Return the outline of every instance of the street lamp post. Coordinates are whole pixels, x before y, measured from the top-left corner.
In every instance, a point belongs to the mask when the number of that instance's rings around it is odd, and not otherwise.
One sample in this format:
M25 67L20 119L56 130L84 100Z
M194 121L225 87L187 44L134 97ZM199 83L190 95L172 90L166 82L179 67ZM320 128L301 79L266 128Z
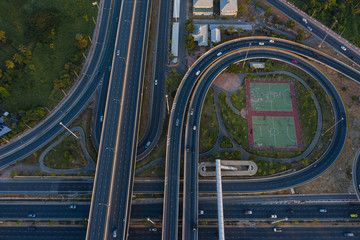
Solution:
M80 138L74 134L76 133L73 132L68 128L61 122L59 124L62 126L75 137L78 139Z
M245 63L247 58L249 49L251 45L251 41L249 44L249 46L247 50L245 58L243 64L242 68L244 68Z
M322 45L326 38L329 34L332 29L338 21L336 19L335 21L328 32L327 33L324 38L319 45L319 47L322 47Z

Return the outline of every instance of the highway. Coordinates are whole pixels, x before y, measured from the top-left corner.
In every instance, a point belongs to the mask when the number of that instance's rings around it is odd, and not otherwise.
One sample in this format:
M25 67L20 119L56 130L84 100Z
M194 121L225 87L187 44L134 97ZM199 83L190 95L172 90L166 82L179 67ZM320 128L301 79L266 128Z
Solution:
M111 0L105 0L100 2L100 9L97 22L98 23L92 39L94 43L91 47L90 53L92 51L91 59L85 64L79 79L67 94L67 95L48 116L37 125L9 143L0 147L0 169L10 165L15 162L22 159L42 147L64 131L64 128L58 123L61 122L65 125L69 125L86 106L98 86L101 79L100 77L94 77L99 67L100 60L105 57L104 53L107 40L111 39L107 37L110 30L110 24L113 19L111 18L112 2ZM115 21L116 14L114 14L114 19ZM112 29L114 24L111 24Z
M112 65L109 69L111 72L106 103L105 112L103 121L104 125L102 132L99 150L96 172L94 183L92 199L92 204L90 210L87 232L87 239L104 239L109 234L105 231L107 224L107 216L109 196L111 192L110 185L112 181L112 177L113 163L116 156L118 145L118 138L117 140L119 126L121 107L121 103L127 61L129 57L128 51L133 17L134 2L125 0L121 2L118 28L117 30ZM117 52L119 49L119 55Z
M360 201L360 148L359 148L354 158L353 166L352 171L352 177L355 191L359 201Z
M131 204L137 145L138 127L141 105L141 94L143 82L145 61L147 47L149 19L151 7L151 1L145 0L136 0L133 5L133 12L130 11L131 8L126 9L133 17L131 27L129 43L124 79L124 86L120 103L121 107L119 121L117 130L111 129L116 135L116 140L114 162L112 169L112 176L110 188L110 195L107 206L106 229L105 227L104 239L127 239L127 233L130 222ZM124 0L124 3L132 4L132 1ZM123 40L119 37L119 43ZM104 185L98 189L104 189ZM118 236L114 237L116 231ZM121 34L118 36L125 36ZM92 239L99 239L98 237ZM104 129L108 126L105 125ZM122 14L125 14L125 10Z
M303 59L282 50L299 52L303 55L314 58L314 50L299 44L294 44L288 41L276 39L274 43L269 43L269 38L265 38L255 39L248 39L234 40L219 46L211 50L198 59L185 76L179 88L174 101L169 128L167 148L166 166L165 189L164 215L163 226L164 230L163 235L173 239L177 238L177 230L175 229L177 225L177 217L179 185L179 175L180 153L182 125L185 116L187 103L191 95L194 88L196 87L195 93L193 94L190 108L195 110L194 116L188 115L185 145L188 148L196 150L198 137L195 129L199 127L201 109L206 93L212 82L220 72L232 63L239 61L244 58L246 51L234 53L238 49L245 49L251 42L253 46L259 46L259 42L266 42L265 48L256 48L248 50L249 58L269 58L278 59L290 63L294 58L299 62L297 66L305 70L316 79L318 79L325 90L333 99L332 103L334 108L336 122L343 118L344 120L339 123L335 128L335 132L334 137L329 149L321 159L315 164L301 171L281 177L259 180L228 182L224 183L223 191L232 184L237 184L231 188L236 188L236 192L258 192L282 189L301 184L310 180L318 176L329 168L337 158L342 150L347 134L347 120L346 111L341 98L333 84L315 67ZM327 56L320 53L315 59L324 63L329 62L330 66L341 71L356 80L360 79L358 73L350 68ZM193 163L187 164L188 155L185 151L185 157L185 179L195 179L196 177L188 177L186 173L190 173L190 166L197 166L198 151L191 151ZM185 183L185 194L195 197L197 193L193 187ZM192 218L188 220L188 229L196 222L196 215L192 214ZM193 211L197 206L190 207L183 207L188 211ZM217 54L221 52L221 58L217 60ZM181 121L176 127L177 118ZM171 235L164 235L168 233L168 228ZM190 146L191 139L195 139ZM195 200L190 201L195 203ZM200 74L195 73L199 71ZM199 82L199 75L201 78Z
M271 195L261 197L257 196L227 197L224 198L224 216L226 220L245 219L268 219L268 214L277 214L279 218L286 216L293 219L311 219L315 218L322 219L350 219L350 214L359 212L360 206L356 198L349 198L349 195L340 195L330 196L326 195L284 196ZM58 202L50 201L0 201L0 220L18 220L20 219L29 221L34 220L82 220L89 217L90 202L79 202L75 200L70 200ZM131 213L131 219L145 219L149 217L154 220L161 220L163 201L148 201L148 199L139 199L132 202ZM203 210L204 214L199 216L199 219L217 220L217 215L216 198L199 198L199 209ZM326 208L328 213L319 213L320 208ZM254 214L248 215L243 213L248 210L252 210ZM36 214L36 218L29 218L28 214ZM69 207L73 205L77 205L75 209ZM182 212L180 204L180 217ZM356 221L357 219L351 219Z
M322 24L304 13L302 13L289 6L289 5L280 0L265 0L290 18L297 22L297 24L303 27L307 32L307 25L313 29L310 33L316 36L322 40L327 34L329 29ZM342 38L334 32L334 36L331 32L326 38L324 42L342 54L353 60L355 62L359 64L360 62L360 54L353 49L349 47L348 41ZM346 51L342 50L340 46L346 46ZM304 17L307 19L307 24L302 20Z

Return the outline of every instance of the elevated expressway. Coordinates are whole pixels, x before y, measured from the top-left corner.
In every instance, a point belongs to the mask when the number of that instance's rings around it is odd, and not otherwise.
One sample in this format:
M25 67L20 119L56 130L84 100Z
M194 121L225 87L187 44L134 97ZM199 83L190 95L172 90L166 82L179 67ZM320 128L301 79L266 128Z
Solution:
M360 201L360 148L359 148L354 158L352 172L352 177L355 190L357 196L359 201Z
M104 125L101 138L91 207L86 239L126 239L131 209L131 202L137 143L138 125L144 69L144 65L147 42L149 12L151 8L151 1L143 0L123 0L121 6L118 29L113 60L105 110Z
M198 157L198 133L202 103L212 82L226 67L235 62L242 61L247 53L249 58L271 58L290 63L293 59L298 61L297 67L302 69L319 81L328 95L332 97L332 103L336 122L343 118L335 128L333 138L329 148L317 162L300 171L282 176L240 181L223 181L224 191L229 187L233 188L235 192L261 192L289 188L306 182L317 177L327 170L335 161L343 149L347 135L347 118L345 106L336 88L319 69L298 55L314 58L314 50L305 46L284 40L274 39L275 43L269 43L269 38L246 38L228 42L211 50L198 59L185 76L179 88L173 105L168 133L167 145L164 208L163 221L163 239L177 239L179 178L182 132L183 124L188 108L188 101L192 95L191 108L196 110L192 117L188 114L185 145L191 149L189 152L184 151L185 161L184 188L184 200L183 229L183 239L196 239L197 232L192 230L197 222L197 172L193 169L197 169ZM319 52L315 60L327 65L341 72L354 80L359 81L359 72ZM265 46L247 49L250 43L257 47L259 42L265 42ZM176 119L180 119L180 125L176 126ZM221 57L217 56L218 52L222 52ZM193 131L193 126L197 126L197 130ZM297 52L298 56L290 52ZM198 70L201 74L197 75Z

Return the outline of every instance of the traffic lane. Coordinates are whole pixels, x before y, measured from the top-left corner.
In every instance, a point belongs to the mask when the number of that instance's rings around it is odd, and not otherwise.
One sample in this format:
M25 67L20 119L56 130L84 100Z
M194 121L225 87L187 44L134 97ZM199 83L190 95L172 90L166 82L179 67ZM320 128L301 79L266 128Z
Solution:
M149 1L142 0L138 0L135 6L133 24L131 31L132 36L130 38L131 43L129 49L127 63L127 68L125 74L123 95L121 102L121 107L119 123L119 130L117 134L116 156L113 168L113 175L111 180L108 216L107 215L105 234L107 238L113 238L113 230L117 230L118 238L125 239L127 234L131 207L132 186L135 162L136 157L137 135L138 110L140 103L140 92L142 85L142 78L144 58L144 50L146 46L147 21L149 13Z
M81 240L85 239L86 232L86 228L82 227L38 227L32 228L31 226L27 227L9 227L0 227L0 239L13 240L22 240L20 239L32 240Z
M89 204L76 203L60 204L54 204L50 202L41 204L37 203L28 204L14 203L0 204L0 219L26 219L30 220L45 219L81 219L88 218L89 211L90 207ZM29 214L35 214L35 217L29 217ZM75 208L71 208L71 206L75 206Z

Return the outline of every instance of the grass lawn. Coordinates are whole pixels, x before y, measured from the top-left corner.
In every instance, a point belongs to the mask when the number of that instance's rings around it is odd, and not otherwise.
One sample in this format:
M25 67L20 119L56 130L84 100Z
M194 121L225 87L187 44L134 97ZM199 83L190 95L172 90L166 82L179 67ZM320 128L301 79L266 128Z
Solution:
M60 144L55 147L45 156L44 161L45 166L56 169L73 169L83 167L87 165L87 163L82 153L80 142L74 136L70 135L63 140Z
M214 102L214 89L210 88L205 99L205 101L202 110L200 123L199 144L199 152L202 153L209 151L214 145L216 142L218 138L219 132L219 128Z
M0 45L0 68L3 72L6 70L5 63L6 60L12 60L14 54L18 52L19 45L23 45L31 50L32 56L30 62L26 64L22 70L18 72L10 84L10 96L2 99L2 105L7 111L15 113L21 110L28 110L37 107L46 107L50 109L54 107L64 95L60 90L54 90L54 81L62 76L65 70L64 66L71 61L71 69L75 70L80 74L81 64L83 61L82 52L86 52L77 48L74 44L76 34L92 35L95 26L92 20L93 16L96 20L97 11L97 7L92 5L90 1L84 0L60 0L56 1L38 0L13 0L13 1L0 1L0 29L6 32L7 43ZM30 27L29 19L35 11L49 11L49 9L57 14L59 18L53 39L47 43L35 41L30 38L27 33ZM75 74L71 71L70 76L72 81L76 78Z
M233 145L230 138L229 138L225 136L221 139L220 146L222 148L232 148L233 146Z

